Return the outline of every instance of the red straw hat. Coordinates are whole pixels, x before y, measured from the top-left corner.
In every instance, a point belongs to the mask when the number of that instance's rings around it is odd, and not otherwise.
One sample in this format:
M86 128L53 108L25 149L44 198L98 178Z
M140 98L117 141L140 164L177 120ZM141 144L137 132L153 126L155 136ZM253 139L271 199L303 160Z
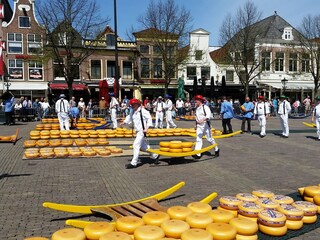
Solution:
M131 105L135 104L139 104L140 105L141 104L140 100L139 100L135 98L134 98L130 100L129 103Z
M196 100L199 100L203 102L205 100L202 95L197 95L193 98Z
M262 96L263 95L259 96L258 97L259 100L263 100L265 98Z

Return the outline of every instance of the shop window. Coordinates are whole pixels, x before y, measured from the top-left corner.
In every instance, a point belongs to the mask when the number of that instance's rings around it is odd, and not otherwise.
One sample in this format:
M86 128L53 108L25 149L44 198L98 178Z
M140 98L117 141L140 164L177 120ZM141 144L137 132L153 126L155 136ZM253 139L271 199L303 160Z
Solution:
M132 62L130 62L124 61L123 64L123 69L122 78L125 79L132 79Z
M101 60L91 60L91 79L101 79Z
M193 78L197 76L196 73L196 67L187 67L187 78L188 80L192 80L195 79Z
M153 72L154 76L152 77L157 78L162 78L162 59L156 58L158 59L154 59L153 62Z
M43 80L43 67L42 62L36 61L29 61L29 79L32 80Z
M234 71L230 70L227 70L226 73L226 81L231 82L235 81L234 80Z
M8 63L9 67L9 71L10 79L23 79L23 61L19 59L10 59Z
M141 61L141 78L149 78L150 76L150 72L149 59L147 58L142 58Z
M33 34L28 34L28 53L31 54L42 54L42 46L41 35Z
M8 53L18 54L19 53L23 53L22 40L22 34L18 33L8 33L7 37L8 41Z

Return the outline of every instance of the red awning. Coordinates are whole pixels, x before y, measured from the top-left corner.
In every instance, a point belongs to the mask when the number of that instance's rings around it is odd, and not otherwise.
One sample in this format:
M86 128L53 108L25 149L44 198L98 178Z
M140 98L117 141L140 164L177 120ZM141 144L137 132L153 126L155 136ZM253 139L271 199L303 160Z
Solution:
M51 89L56 90L64 90L68 89L68 85L65 83L51 83L50 86ZM88 89L86 85L84 84L73 84L72 87L73 85L73 90L86 90Z

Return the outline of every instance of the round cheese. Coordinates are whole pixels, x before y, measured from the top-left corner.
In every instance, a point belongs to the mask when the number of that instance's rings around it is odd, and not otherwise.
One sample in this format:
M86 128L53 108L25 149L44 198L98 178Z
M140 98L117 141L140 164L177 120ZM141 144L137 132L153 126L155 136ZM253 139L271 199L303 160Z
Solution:
M160 147L160 149L159 150L163 152L169 152L170 148L168 147Z
M191 214L187 216L185 221L189 224L191 228L196 228L205 229L208 224L213 222L213 219L208 215L210 214L202 213L191 213Z
M192 213L192 209L191 211L189 208L182 206L172 206L167 209L167 213L168 213L171 219L183 220L187 219L185 218Z
M255 203L259 205L263 208L265 208L275 210L279 207L279 203L268 198L259 198Z
M301 221L286 220L286 225L289 230L298 230L302 228L303 226L303 221L299 220Z
M262 224L267 226L276 227L280 227L285 226L285 223L286 219L285 215L280 212L268 209L269 210L263 210L258 213L258 220L259 224Z
M253 202L257 201L258 199L258 197L252 194L248 193L239 193L235 196L242 201Z
M314 203L314 198L313 197L309 197L305 195L303 197L304 200L309 202Z
M255 222L251 220L244 219L238 218L232 218L229 223L230 225L235 227L237 231L238 234L242 235L251 236L249 235L254 235L257 233L258 229L258 224Z
M183 142L181 143L182 147L183 148L192 148L193 144L193 142Z
M236 236L236 240L258 240L258 235L253 235L249 236L238 234Z
M191 148L182 148L182 152L190 152L194 150Z
M304 211L291 205L287 204L280 204L280 205L277 209L278 211L282 213L286 216L287 220L299 221L303 218L304 214Z
M317 205L314 204L314 203L303 201L297 201L292 204L292 205L304 211L304 216L313 216L317 214Z
M24 146L27 147L34 147L36 145L36 141L34 140L25 140L24 142Z
M255 190L251 192L253 193L252 194L260 198L269 198L274 196L274 193L270 191L266 190Z
M233 210L238 210L239 203L240 205L242 201L235 197L231 196L224 196L219 199L219 205L224 208L226 209Z
M237 217L238 213L238 210L231 210L223 208L219 206L218 205L217 210L221 210L226 211L233 214L234 217Z
M161 228L164 230L166 238L167 237L180 238L182 233L186 231L191 228L190 227L189 224L181 220L166 220L161 224Z
M181 238L181 240L213 240L213 236L207 231L202 229L198 229L194 228L196 229L190 229L182 233Z
M183 152L181 148L179 149L170 148L169 151L170 152L175 153L179 153Z
M209 212L209 216L213 219L213 222L218 222L229 223L231 219L233 219L235 217L234 214L228 211L224 210L215 209Z
M133 234L136 228L137 228L144 225L144 221L140 218L135 216L125 216L117 219L116 224L116 228L119 232L120 231L130 234Z
M209 213L212 209L212 208L208 203L198 202L192 202L187 205L187 206L192 212L199 213Z
M263 207L255 203L249 202L242 202L239 206L239 211L238 209L239 214L243 215L244 216L251 217L255 218L258 217L258 213L262 210L263 210Z
M114 225L108 222L95 222L88 225L84 228L84 232L87 238L91 240L99 240L100 237L105 234L111 232L115 230L115 229Z
M122 232L112 232L105 234L100 237L99 240L132 240L132 239L129 234Z
M282 236L286 234L287 232L287 228L286 226L278 227L273 227L267 226L260 224L259 225L259 229L262 233L272 236Z
M271 200L278 202L280 204L292 204L294 202L293 198L289 197L290 196L280 195L273 195L275 196L271 197Z
M315 194L313 198L314 203L319 206L320 206L320 194Z
M317 194L320 194L320 186L308 186L304 188L304 195L310 197L312 197Z
M240 214L238 214L238 218L242 219L246 219L252 221L256 223L258 222L258 218L256 217L250 217L244 216Z
M237 232L236 228L226 223L211 223L207 226L206 230L210 232L215 240L216 240L235 239Z
M145 213L142 218L144 220L145 224L157 226L161 226L161 224L165 221L170 219L170 215L164 212L158 211L151 211L146 213Z
M182 143L170 143L169 146L170 149L182 149Z
M166 235L165 234L164 230L157 226L144 225L146 226L141 226L137 228L134 232L134 239L137 240L157 240L162 238Z
M55 232L54 232L51 239L54 240L71 240L69 239L76 240L86 240L86 236L84 232L82 230L74 228L67 228L59 230Z
M317 220L317 215L312 215L314 216L304 216L302 219L303 223L310 224L315 223Z

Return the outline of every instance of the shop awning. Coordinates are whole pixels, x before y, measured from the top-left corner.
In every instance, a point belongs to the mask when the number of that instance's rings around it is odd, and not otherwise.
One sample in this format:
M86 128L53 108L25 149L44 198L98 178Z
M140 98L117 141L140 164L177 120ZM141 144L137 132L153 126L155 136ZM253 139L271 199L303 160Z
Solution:
M314 89L314 83L310 82L288 82L286 85L286 89L289 90L309 89ZM260 82L259 84L263 85L264 86L270 86L276 89L283 89L283 86L281 82Z
M52 90L64 90L68 89L68 85L65 83L52 83L49 85ZM74 84L72 85L73 89L74 90L78 90L78 91L82 90L86 90L88 89L86 85L84 84Z
M8 82L10 83L9 89L12 90L46 90L47 88L47 82L29 82L31 81L17 82L12 81ZM0 85L0 90L5 89L7 88L1 84Z

